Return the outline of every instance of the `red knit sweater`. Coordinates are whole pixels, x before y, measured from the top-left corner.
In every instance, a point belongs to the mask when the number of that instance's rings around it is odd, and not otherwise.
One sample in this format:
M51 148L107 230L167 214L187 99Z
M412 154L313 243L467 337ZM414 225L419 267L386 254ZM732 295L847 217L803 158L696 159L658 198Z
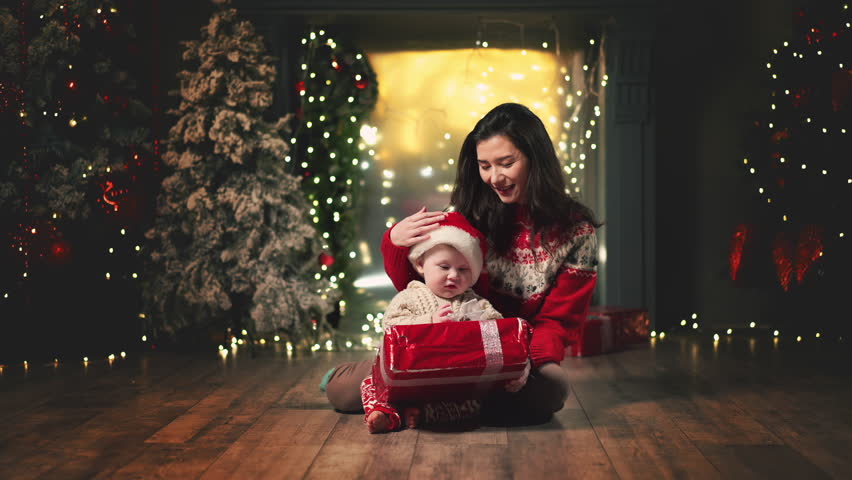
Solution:
M544 240L549 247L550 253L543 248L541 236L532 241L531 225L527 212L520 208L512 232L512 248L503 256L488 252L482 274L474 288L476 292L486 298L506 317L518 317L526 319L532 325L531 357L535 366L548 362L562 362L567 344L576 342L581 322L585 318L596 283L597 245L595 230L591 224L582 222L566 233L545 235ZM390 239L391 227L384 235L381 246L386 271L396 288L401 291L411 280L420 278L408 260L408 248L394 245Z

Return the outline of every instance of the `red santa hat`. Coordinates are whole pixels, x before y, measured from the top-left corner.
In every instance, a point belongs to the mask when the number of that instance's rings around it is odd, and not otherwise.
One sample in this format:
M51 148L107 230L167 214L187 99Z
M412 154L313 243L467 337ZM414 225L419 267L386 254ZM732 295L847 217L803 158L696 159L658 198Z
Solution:
M448 212L445 219L439 222L440 227L428 233L429 238L411 246L408 258L412 264L416 264L417 260L431 248L438 245L448 245L453 247L457 250L467 259L473 275L474 281L479 278L487 250L487 243L483 234L471 225L464 216L457 212Z

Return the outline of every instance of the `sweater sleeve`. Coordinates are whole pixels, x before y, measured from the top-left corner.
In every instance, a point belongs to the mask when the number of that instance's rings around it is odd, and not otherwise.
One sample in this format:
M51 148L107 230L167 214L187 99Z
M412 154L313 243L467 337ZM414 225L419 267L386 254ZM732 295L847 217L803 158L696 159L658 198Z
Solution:
M586 316L596 283L597 277L596 269L597 261L596 256L597 242L594 230L591 229L575 237L574 243L558 273L553 285L547 293L542 305L538 312L530 322L533 327L533 334L530 346L532 360L535 366L550 362L560 363L564 357L566 345L572 336L568 331L578 329Z
M397 246L390 240L390 234L396 224L386 231L383 236L380 248L383 258L385 271L398 291L403 291L411 280L416 280L420 278L413 266L408 259L410 248Z
M424 314L417 311L415 307L417 303L416 293L409 289L405 289L398 293L391 301L385 311L382 321L383 328L396 325L429 324L433 323L432 318L432 312Z

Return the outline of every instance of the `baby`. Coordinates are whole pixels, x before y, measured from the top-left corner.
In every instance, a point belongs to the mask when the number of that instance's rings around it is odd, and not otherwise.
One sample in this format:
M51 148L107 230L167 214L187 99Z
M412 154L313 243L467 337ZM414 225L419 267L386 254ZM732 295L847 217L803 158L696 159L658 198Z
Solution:
M438 323L456 320L470 320L461 316L461 306L465 304L464 311L481 310L480 320L499 319L503 316L485 299L477 295L471 288L481 274L486 248L485 237L477 230L458 212L449 212L439 228L431 232L429 238L412 246L408 257L424 281L413 280L391 300L383 319L383 326ZM396 407L377 400L372 376L368 376L361 384L361 394L368 428L371 433L391 431L400 427L401 419ZM411 428L416 428L422 413L420 408L412 407L404 410L406 425ZM517 391L526 382L524 378L507 386L508 391ZM462 403L453 409L471 407L471 401Z

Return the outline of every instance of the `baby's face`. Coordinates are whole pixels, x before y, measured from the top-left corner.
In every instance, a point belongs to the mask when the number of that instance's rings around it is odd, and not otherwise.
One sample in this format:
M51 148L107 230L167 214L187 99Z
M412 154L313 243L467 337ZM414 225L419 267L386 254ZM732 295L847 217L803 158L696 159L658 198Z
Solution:
M423 276L425 285L437 296L447 299L454 297L462 293L473 285L475 281L469 263L459 251L449 245L437 245L426 252L416 264L417 271Z

